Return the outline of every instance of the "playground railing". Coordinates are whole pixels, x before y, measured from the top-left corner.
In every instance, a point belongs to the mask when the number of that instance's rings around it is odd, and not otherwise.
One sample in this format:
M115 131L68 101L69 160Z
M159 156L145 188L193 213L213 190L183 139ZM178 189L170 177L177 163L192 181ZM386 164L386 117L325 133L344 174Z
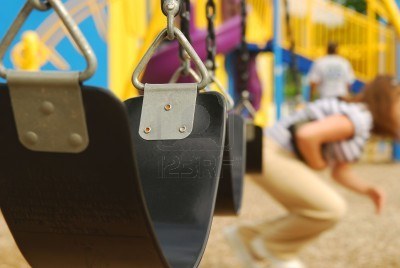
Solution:
M340 45L340 54L347 58L352 64L357 77L362 80L368 80L381 73L395 74L395 53L396 35L394 30L390 27L377 21L375 17L367 16L332 2L317 0L306 0L302 1L290 0L289 3L290 21L292 29L296 53L311 59L315 59L326 54L326 47L329 42L334 41ZM250 41L261 45L273 36L272 30L273 26L272 0L249 0L250 12L249 32L248 37ZM282 7L282 26L283 35L282 46L288 49L290 42L287 32L284 10Z

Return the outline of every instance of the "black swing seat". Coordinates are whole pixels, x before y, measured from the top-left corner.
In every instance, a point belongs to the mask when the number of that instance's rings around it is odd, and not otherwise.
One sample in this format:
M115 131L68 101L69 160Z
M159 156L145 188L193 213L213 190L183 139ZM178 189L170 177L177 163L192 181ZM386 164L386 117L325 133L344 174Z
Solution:
M246 131L247 148L246 163L246 172L251 173L262 173L263 167L263 129L259 126L255 125L251 122L248 121Z
M126 101L129 118L123 104L108 92L98 88L82 86L82 94L89 137L89 146L81 153L54 153L30 151L21 145L18 138L7 85L0 84L0 206L12 234L21 252L32 267L183 267L197 267L203 254L210 230L222 157L226 114L222 97L214 92L198 95L193 132L188 138L177 141L146 141L140 138L138 132L142 97Z
M222 169L218 191L215 211L215 215L221 216L238 215L240 211L242 203L243 190L246 162L246 127L244 118L240 115L233 113L229 113L226 125L226 135Z

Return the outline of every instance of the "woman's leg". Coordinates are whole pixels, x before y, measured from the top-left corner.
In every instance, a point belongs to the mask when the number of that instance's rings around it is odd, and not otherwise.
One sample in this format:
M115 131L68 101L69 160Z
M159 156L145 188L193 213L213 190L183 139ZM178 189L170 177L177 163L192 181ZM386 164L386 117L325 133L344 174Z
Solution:
M337 221L342 218L345 213L346 205L343 199L332 188L322 181L318 174L302 162L295 158L291 153L287 152L269 140L266 145L265 152L264 172L262 176L255 176L254 179L258 184L288 210L289 214L283 217L273 221L264 222L248 228L242 228L241 233L249 238L255 235L263 237L265 248L275 256L284 259L289 259L295 257L304 246L316 238L324 231L334 226Z

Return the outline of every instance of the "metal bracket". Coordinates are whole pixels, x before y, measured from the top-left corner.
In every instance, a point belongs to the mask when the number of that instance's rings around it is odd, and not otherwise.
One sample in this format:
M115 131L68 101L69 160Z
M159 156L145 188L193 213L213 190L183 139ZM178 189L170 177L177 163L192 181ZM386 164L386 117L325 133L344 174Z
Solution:
M197 95L197 84L193 83L187 83L183 84L145 84L143 103L139 131L139 135L146 140L176 140L183 139L189 136L192 132Z
M252 141L255 139L255 126L252 120L246 119L245 118L246 128L246 140L247 142Z
M46 152L73 153L78 153L83 151L87 148L89 141L84 109L79 81L79 73L36 72L7 71L7 79L15 121L19 139L23 146L33 151Z

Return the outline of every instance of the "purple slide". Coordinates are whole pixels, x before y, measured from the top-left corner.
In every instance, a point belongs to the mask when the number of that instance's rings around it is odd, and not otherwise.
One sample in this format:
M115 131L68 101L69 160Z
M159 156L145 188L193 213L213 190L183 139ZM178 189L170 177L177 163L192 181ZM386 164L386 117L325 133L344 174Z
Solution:
M253 106L257 111L260 109L262 96L262 86L257 71L256 59L256 55L254 54L250 56L249 69L249 73L248 90L250 94L250 99Z

